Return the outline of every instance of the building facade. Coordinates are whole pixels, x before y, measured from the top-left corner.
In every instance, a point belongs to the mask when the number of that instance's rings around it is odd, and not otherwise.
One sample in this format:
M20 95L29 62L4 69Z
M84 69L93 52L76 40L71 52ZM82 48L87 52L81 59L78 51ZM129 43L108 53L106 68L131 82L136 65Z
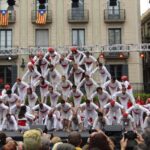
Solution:
M15 47L21 48L38 47L44 47L55 46L53 47L72 45L77 46L81 46L85 45L89 46L94 45L102 45L125 44L137 44L141 43L140 20L140 4L139 0L125 1L127 0L117 0L116 6L110 6L110 0L80 0L74 4L73 4L71 0L46 0L45 7L47 14L46 20L46 24L40 25L36 23L37 15L39 8L39 0L16 0L16 4L14 8L10 14L9 23L7 27L0 26L0 49L3 50L4 48ZM135 51L130 53L123 53L125 57L121 58L119 57L118 53L115 53L116 48L114 48L114 53L105 53L105 58L102 60L109 70L112 75L118 78L122 75L128 75L131 83L132 83L136 90L141 90L143 87L143 77L142 62L139 57L139 53ZM21 77L26 70L26 65L24 69L21 64L24 62L27 63L28 59L28 55L18 55L9 61L3 56L0 57L4 58L0 60L0 80L2 85L8 82L14 83L16 76ZM0 10L8 7L5 0L1 0Z

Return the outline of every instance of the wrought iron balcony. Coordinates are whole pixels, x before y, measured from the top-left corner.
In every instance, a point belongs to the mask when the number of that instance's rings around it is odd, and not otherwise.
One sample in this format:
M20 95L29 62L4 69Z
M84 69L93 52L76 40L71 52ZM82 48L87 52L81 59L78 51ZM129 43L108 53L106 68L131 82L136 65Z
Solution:
M107 23L112 23L117 22L121 23L125 22L126 17L125 14L125 10L123 9L105 9L104 12L104 21Z
M46 23L52 23L52 12L53 11L50 10L46 11ZM32 10L31 17L31 19L32 23L36 23L37 19L38 10Z
M112 53L114 52L108 53L110 52L105 52L104 54L104 58L107 59L120 59L120 60L124 59L128 59L129 57L129 52L120 52L122 53L117 52L116 54L116 52Z
M68 10L68 22L71 23L88 23L89 21L89 11L84 9L79 8L81 9L77 8L73 8L70 10Z

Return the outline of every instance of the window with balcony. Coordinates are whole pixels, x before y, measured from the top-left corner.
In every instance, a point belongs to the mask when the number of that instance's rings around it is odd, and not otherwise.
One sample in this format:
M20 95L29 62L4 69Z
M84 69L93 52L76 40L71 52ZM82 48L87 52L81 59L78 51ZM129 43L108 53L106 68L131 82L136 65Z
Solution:
M75 46L81 46L85 45L85 29L72 29L72 45Z
M7 48L13 47L12 46L12 30L4 30L0 29L0 49Z
M49 43L49 30L47 29L37 29L35 35L36 33L35 37L36 41L35 42L36 47L48 47Z

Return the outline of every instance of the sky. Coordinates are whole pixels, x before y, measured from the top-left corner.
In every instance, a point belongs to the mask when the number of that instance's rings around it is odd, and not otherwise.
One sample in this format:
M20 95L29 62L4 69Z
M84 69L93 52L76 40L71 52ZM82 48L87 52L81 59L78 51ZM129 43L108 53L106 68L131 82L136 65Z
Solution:
M149 7L150 9L150 5L149 0L140 0L141 2L141 14L143 14Z

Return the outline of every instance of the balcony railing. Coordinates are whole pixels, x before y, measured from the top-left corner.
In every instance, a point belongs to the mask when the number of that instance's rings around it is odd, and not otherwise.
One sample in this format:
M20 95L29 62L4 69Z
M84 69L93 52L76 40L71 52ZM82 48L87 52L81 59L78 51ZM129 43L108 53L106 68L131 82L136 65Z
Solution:
M113 52L109 53L110 52L105 52L104 55L105 59L121 59L119 60L124 59L128 59L129 57L129 52L124 52L118 53L114 52L113 54Z
M111 23L112 21L112 23L116 22L120 22L121 23L125 22L126 17L125 14L125 10L123 9L105 9L104 12L104 21L107 23Z
M36 23L37 19L37 16L38 10L32 10L31 19L32 23ZM47 13L46 19L46 23L52 23L52 12L53 11L49 10L45 12Z
M73 8L70 10L68 10L68 22L71 23L88 23L89 21L89 11L84 9Z

